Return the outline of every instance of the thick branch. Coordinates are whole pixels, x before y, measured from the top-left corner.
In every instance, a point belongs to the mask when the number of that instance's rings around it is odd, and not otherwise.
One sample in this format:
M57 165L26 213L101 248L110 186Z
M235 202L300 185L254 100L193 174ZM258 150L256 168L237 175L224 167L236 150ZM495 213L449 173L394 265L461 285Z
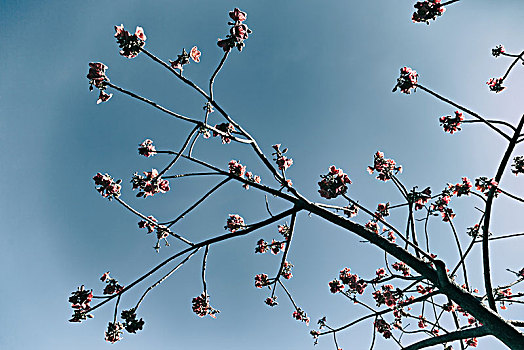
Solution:
M485 290L488 300L489 305L492 310L496 310L496 307L492 288L490 267L489 246L489 228L491 216L491 211L496 188L496 186L492 186L488 194L485 211L485 218L483 228L482 259L483 257L483 270ZM516 145L519 136L524 125L524 115L523 115L511 140L501 161L494 180L499 184L511 155Z
M491 334L485 325L480 327L457 331L440 336L430 338L423 340L404 348L403 350L416 350L424 348L431 346L453 341L458 340L475 337L481 337L486 336Z

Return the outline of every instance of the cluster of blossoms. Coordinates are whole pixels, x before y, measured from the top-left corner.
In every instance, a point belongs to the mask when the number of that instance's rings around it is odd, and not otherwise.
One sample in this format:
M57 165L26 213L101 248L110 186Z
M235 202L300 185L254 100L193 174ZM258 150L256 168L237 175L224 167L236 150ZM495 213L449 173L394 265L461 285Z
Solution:
M131 35L128 31L125 30L122 24L119 26L115 26L115 37L121 50L119 54L127 58L133 58L137 56L141 49L145 44L146 37L143 28L138 26L136 28L135 34Z
M106 282L106 286L103 291L103 294L106 295L118 294L119 293L125 288L119 284L117 280L109 276L109 271L102 275L100 279L102 282Z
M157 219L152 216L148 216L147 218L151 221L142 220L138 222L138 227L141 228L147 228L148 232L146 233L152 233L157 225L152 222L158 222Z
M488 180L488 178L486 177L480 177L476 179L475 178L475 183L476 189L480 191L485 195L487 196L492 187L497 187L498 183L492 178ZM501 191L497 188L495 192L493 197L497 197L500 192L501 194Z
M204 317L204 316L208 315L214 318L216 318L216 314L220 312L221 311L217 310L210 306L209 301L209 296L204 293L203 294L192 299L192 309L194 313L200 317Z
M418 286L417 284L417 291L418 293L424 295L433 292L433 288L429 286L427 286L425 287L419 284Z
M149 231L146 233L151 234L156 228L157 242L154 248L158 253L160 247L160 240L164 239L166 247L170 245L167 240L170 232L166 226L162 225L155 224L158 220L152 216L148 216L148 220L142 220L138 222L138 228L145 228Z
M389 211L390 203L388 202L386 203L380 203L378 204L376 212L374 214L377 219L382 219L385 217L389 216Z
M177 59L175 61L169 60L170 64L173 69L179 69L181 73L183 70L183 66L190 63L190 57L194 62L199 63L200 61L201 52L198 50L197 46L194 46L190 51L191 52L187 53L184 47L181 54L177 55Z
M278 298L275 296L274 297L270 297L266 298L265 303L266 304L269 306L273 307L279 304L277 303L276 299Z
M143 172L145 176L139 175L136 173L134 174L131 181L133 190L139 189L139 192L135 195L138 197L142 197L147 198L148 196L152 196L157 193L164 193L170 191L169 182L170 181L162 179L157 170L153 169L149 172Z
M270 284L270 282L267 274L259 274L255 276L255 287L257 288L261 288Z
M467 232L468 236L473 237L478 237L480 233L480 228L479 224L475 224L473 227L469 227L467 228Z
M114 181L112 177L106 173L106 174L97 173L93 178L94 182L95 182L95 186L100 186L95 189L103 196L109 199L109 200L113 197L119 197L121 188L121 180Z
M234 232L240 229L242 229L246 227L245 223L243 218L237 214L230 214L228 220L227 218L225 229L231 231L229 232Z
M280 242L273 239L271 244L269 245L271 250L272 254L277 255L280 251L284 250L284 246L285 246L284 242Z
M225 134L221 134L215 131L213 131L213 137L220 135L222 139L222 144L229 144L231 141L232 132L236 131L235 130L234 126L232 124L228 123L221 123L223 124L219 124L215 125L215 129L219 130L221 132Z
M289 150L286 148L280 151L280 148L281 144L276 144L271 147L276 151L271 154L275 156L274 160L275 160L277 165L278 165L279 170L284 171L288 169L293 163L292 159L285 156L283 155Z
M246 172L246 167L241 164L237 161L236 160L232 160L228 163L229 169L229 173L239 177L245 177L246 180L252 183L257 183L258 185L261 181L261 178L257 175L253 175L253 173L251 172ZM241 186L246 189L249 189L249 184L245 183Z
M524 173L524 156L517 156L513 158L514 163L512 165L513 169L511 170L517 177L519 173Z
M367 283L356 274L351 274L349 268L344 268L344 269L340 271L339 278L343 284L348 285L349 290L352 294L353 293L363 294L364 291L367 286Z
M344 287L344 286L340 280L334 279L334 280L328 283L328 284L330 288L330 292L334 294L339 292L343 291Z
M260 253L262 254L268 251L268 243L263 239L259 239L261 240L257 241L257 245L255 248L255 253Z
M114 343L121 340L124 327L123 323L117 322L110 322L109 321L107 330L105 333L105 340L111 343Z
M348 206L344 207L344 214L349 218L356 216L358 213L358 208L356 204L354 203L350 203Z
M310 319L307 315L305 311L300 308L297 308L293 313L292 315L296 320L301 321L306 323L306 325L309 325Z
M478 342L477 338L471 338L469 339L465 339L465 344L468 346L477 347L478 343Z
M229 173L235 175L239 177L243 177L245 173L246 169L246 167L241 164L237 161L236 160L232 160L228 163L229 169Z
M155 146L153 145L153 141L149 139L145 139L139 146L138 151L139 155L146 156L144 157L149 157L154 155L157 154Z
M444 116L440 117L439 122L440 120L440 126L443 126L444 131L449 133L452 134L457 131L461 130L460 126L462 121L464 120L463 114L458 111L454 111L455 115L453 116Z
M505 304L505 300L503 299L511 299L513 294L510 287L505 289L496 289L496 295L495 295L498 300L502 299L501 309L507 309L506 305Z
M395 86L392 91L395 92L399 88L401 92L406 94L410 94L410 90L412 89L416 90L416 87L418 76L417 72L409 67L404 67L400 69L400 76L397 80L397 84Z
M230 34L226 36L226 39L218 39L217 45L223 49L225 53L229 51L235 47L241 52L244 46L245 46L244 41L248 38L248 34L253 33L247 26L244 22L247 18L247 14L236 7L233 11L229 12L229 17L235 22L229 22L227 23L233 26L230 29Z
M413 14L412 19L413 22L416 23L424 22L429 25L429 20L436 20L437 17L442 15L445 11L445 8L441 4L441 0L427 0L425 1L421 1L417 2L414 6L416 10Z
M245 174L245 176L246 180L252 183L255 183L259 184L261 183L261 179L260 176L256 175L255 175L251 172L247 171ZM249 184L246 183L241 186L246 190L249 189Z
M397 289L395 290L393 286L389 284L381 286L381 288L372 293L374 299L375 299L377 306L380 306L384 304L391 308L395 307L401 300L403 294L401 290Z
M136 316L136 309L132 308L128 310L123 310L121 313L121 318L125 321L124 326L125 329L130 333L136 333L138 330L142 330L145 323L141 317L139 321Z
M502 85L504 81L503 78L490 78L486 83L489 87L490 91L492 91L496 93L498 93L504 90L506 88L503 86Z
M97 102L97 104L107 101L112 97L112 94L108 94L104 91L106 88L105 82L109 80L105 74L105 71L109 68L102 63L98 62L94 63L89 63L89 71L87 75L90 85L89 90L92 91L94 86L99 89L100 93Z
M403 262L397 262L392 265L392 267L397 271L401 271L404 277L405 275L406 277L411 275L410 268Z
M328 174L324 175L319 175L322 179L318 184L320 188L318 191L321 197L328 199L333 199L337 197L346 193L348 188L347 184L348 185L352 183L347 174L344 173L342 169L337 169L334 165L330 166Z
M291 270L293 266L292 264L287 261L285 261L283 265L282 271L281 274L282 277L288 280L292 278L293 275L292 274Z
M418 327L422 329L423 328L427 327L427 322L426 318L425 318L421 315L417 318L419 319L418 322Z
M289 240L291 232L291 231L290 227L286 224L282 225L278 225L278 232L287 240Z
M380 151L377 151L374 156L374 165L367 168L367 170L371 175L375 170L378 174L376 178L382 181L387 181L391 179L393 175L393 171L397 173L402 171L402 166L396 166L396 162L393 160L384 158L384 153Z
M430 198L431 200L431 192L432 194L430 187L428 187L423 190L419 192L415 191L410 192L408 195L410 202L414 204L414 206L415 210L419 210L423 209L425 204L427 203Z
M492 54L494 57L498 57L502 54L505 53L505 49L503 45L499 45L492 49Z
M430 209L431 212L439 211L441 214L444 222L448 222L455 217L452 209L448 207L448 205L451 199L452 194L449 188L445 188L439 196L439 197L435 202L431 204Z
M280 242L273 239L270 245L264 239L260 239L257 243L257 245L255 249L255 253L264 253L268 251L269 250L271 250L272 254L276 255L277 254L282 250L284 249L285 242Z
M376 218L370 221L365 224L365 228L378 234L379 232L379 226L377 223Z
M392 336L391 327L385 320L381 319L377 319L374 323L375 327L378 332L382 334L385 339L389 339Z
M385 268L380 268L376 270L376 275L377 277L373 280L377 281L385 277L386 276L386 272Z
M72 292L72 294L69 298L69 302L73 305L70 306L74 309L73 317L68 322L80 322L88 318L92 318L92 315L87 315L86 312L90 310L90 303L93 297L92 290L86 290L83 285L79 287L77 291Z
M453 301L449 301L449 302L443 305L442 308L444 311L448 312L452 312L456 310L457 309L457 305L452 302Z
M466 177L462 177L462 184L458 183L455 185L449 185L449 189L453 192L454 195L457 195L457 197L462 197L460 196L465 195L469 196L471 192L472 184L470 180Z

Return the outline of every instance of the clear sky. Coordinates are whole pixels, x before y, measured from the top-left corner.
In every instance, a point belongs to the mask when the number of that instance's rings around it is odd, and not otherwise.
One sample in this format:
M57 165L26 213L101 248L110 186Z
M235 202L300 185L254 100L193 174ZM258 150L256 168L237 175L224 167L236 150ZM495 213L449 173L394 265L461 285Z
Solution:
M503 75L511 60L491 57L491 48L502 43L510 53L523 51L524 7L521 0L494 1L464 0L449 7L445 14L430 25L411 23L413 1L287 1L280 3L266 1L62 1L0 0L0 77L0 164L4 178L0 187L0 216L3 228L0 238L0 296L0 347L4 349L96 349L110 347L103 334L114 309L111 305L96 311L94 319L76 325L67 322L72 312L67 297L82 283L99 295L104 285L98 279L107 270L125 285L183 246L175 242L157 254L152 248L156 240L137 228L138 219L115 202L106 201L95 191L91 177L101 171L123 179L122 198L143 212L163 220L172 219L217 182L217 178L172 180L170 193L135 200L129 181L133 173L163 167L170 159L159 155L148 159L138 156L136 146L148 137L161 149L177 149L192 127L117 92L110 101L96 106L97 93L88 91L88 62L99 61L109 66L108 75L113 83L145 96L180 113L201 118L203 99L143 54L132 60L119 56L113 26L123 23L130 32L139 24L147 35L146 48L163 59L174 59L181 49L197 45L202 52L201 63L188 65L183 73L204 87L223 53L215 41L228 33L228 12L237 6L248 13L247 23L253 31L243 52L233 51L215 83L215 99L256 138L268 156L275 142L287 147L294 163L287 173L297 189L312 200L319 201L317 182L331 164L343 168L353 181L348 194L372 209L380 202L398 203L402 200L391 184L377 181L365 171L378 149L405 167L401 179L408 186L432 186L434 193L463 177L493 176L505 146L500 137L479 125L467 125L455 135L444 134L437 119L453 113L454 109L420 91L410 95L391 92L401 67L408 65L419 72L419 82L488 117L516 123L522 112L524 69L518 65L506 82L507 89L499 95L488 91L486 80ZM270 310L263 302L268 292L253 288L253 276L263 272L272 275L278 270L279 257L253 254L256 240L278 238L277 225L210 248L207 283L212 305L222 311L216 319L196 317L191 310L191 299L201 293L201 253L147 297L139 311L147 323L139 335L124 334L124 340L112 346L126 349L314 349L309 332L323 315L336 327L366 312L340 295L330 295L328 284L344 266L367 278L383 265L383 253L318 218L300 214L289 258L295 267L288 285L297 302L313 320L309 328L291 318L292 305L279 293L279 306ZM262 193L231 183L174 228L195 242L222 233L227 214L238 213L250 224L266 217ZM224 145L214 138L197 142L194 155L226 169L228 160L237 159L261 176L264 183L277 186L246 146ZM504 268L522 269L522 241L493 244L494 285L501 285L513 278ZM495 204L494 234L521 232L523 207L502 197ZM457 255L450 230L436 218L431 234L438 257L455 262ZM456 200L456 225L463 241L467 242L466 229L478 220L477 198ZM370 321L338 335L343 349L368 349L373 327ZM473 283L482 291L479 248L469 258ZM522 180L507 173L503 187L522 195ZM124 309L133 305L149 281L122 299ZM502 314L510 318L524 318L523 310L514 307ZM502 349L496 340L482 339L481 348ZM333 349L332 339L322 338L315 349ZM404 226L405 211L397 211L392 222ZM194 166L181 162L173 173L195 170ZM392 349L393 344L378 338L376 349ZM270 197L273 212L287 207ZM215 112L209 123L223 122Z

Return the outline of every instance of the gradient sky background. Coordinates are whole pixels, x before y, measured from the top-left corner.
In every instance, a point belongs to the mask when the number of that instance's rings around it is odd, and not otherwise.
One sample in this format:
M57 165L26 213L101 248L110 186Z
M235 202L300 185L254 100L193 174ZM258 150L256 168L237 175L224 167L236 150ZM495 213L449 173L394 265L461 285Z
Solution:
M489 78L502 76L512 60L492 57L490 49L501 42L510 53L523 50L524 8L522 1L460 1L429 26L411 23L413 1L286 1L279 5L265 1L0 1L1 48L0 123L2 181L0 209L2 224L0 267L4 282L0 286L0 347L6 349L94 349L110 347L103 339L108 320L112 320L112 305L96 311L95 318L79 325L67 322L72 312L67 298L82 283L99 295L104 285L98 279L107 270L125 285L182 247L174 241L157 255L152 248L155 239L136 227L139 220L117 203L106 201L94 189L92 178L99 170L123 179L123 198L145 213L165 221L177 215L220 180L216 178L172 180L170 193L136 200L128 182L133 173L162 167L170 160L166 157L140 158L135 148L146 138L152 138L159 149L177 149L192 126L166 117L149 106L118 93L107 103L96 105L97 93L88 91L88 62L101 61L110 67L107 73L113 83L150 98L182 114L202 118L203 99L143 54L131 60L119 56L113 26L123 23L130 32L139 24L148 36L146 48L166 60L196 44L202 52L201 63L188 65L183 73L204 87L222 55L215 40L228 34L228 12L237 6L248 13L247 23L253 31L242 53L232 52L215 85L216 100L255 137L269 155L272 144L283 143L295 163L287 172L299 191L318 202L317 181L332 163L344 169L354 181L348 194L373 210L379 202L399 203L401 199L391 183L380 183L365 171L378 149L405 167L400 179L408 186L432 187L435 192L463 177L493 176L506 144L482 125L468 125L456 135L444 134L437 119L453 113L454 109L420 91L410 95L391 93L400 68L408 64L420 74L419 82L490 118L500 118L516 124L522 110L524 70L519 64L506 81L507 90L499 94L490 93L485 83ZM256 240L278 238L277 224L240 239L210 247L207 280L212 305L222 311L216 320L196 317L191 310L191 299L201 293L201 252L161 286L150 293L138 312L147 321L140 335L124 334L124 340L112 346L123 349L164 349L314 349L309 332L324 314L331 325L340 326L366 312L340 295L331 295L327 284L344 266L367 278L383 265L383 254L356 237L306 214L299 215L289 260L295 265L288 287L313 321L309 328L291 318L292 306L280 292L279 306L270 310L263 302L268 293L252 286L255 273L275 274L280 257L254 255ZM175 230L196 242L221 233L228 213L239 213L249 224L265 218L263 193L232 183L177 225ZM264 183L277 186L246 146L224 145L214 138L197 143L196 156L225 168L229 159L238 159L261 177ZM514 278L504 268L522 269L522 240L493 243L494 285L500 285ZM521 205L501 197L496 201L492 231L497 234L520 232L523 222ZM435 253L454 264L458 259L450 228L435 218L431 232ZM478 198L455 199L456 225L464 245L468 240L465 229L479 220ZM369 348L372 331L371 321L341 333L338 340L343 349ZM483 291L478 246L468 259L473 285ZM506 173L502 187L522 195L522 179ZM150 281L123 297L121 305L129 309ZM513 319L524 318L522 309L514 306L501 314ZM504 348L494 339L482 339L480 349ZM315 350L333 349L331 338L321 338ZM405 211L394 212L392 222L404 227ZM195 169L191 164L180 162L173 174ZM375 349L396 348L379 336ZM271 198L273 213L287 206ZM223 122L215 112L209 123ZM355 221L368 221L362 214Z

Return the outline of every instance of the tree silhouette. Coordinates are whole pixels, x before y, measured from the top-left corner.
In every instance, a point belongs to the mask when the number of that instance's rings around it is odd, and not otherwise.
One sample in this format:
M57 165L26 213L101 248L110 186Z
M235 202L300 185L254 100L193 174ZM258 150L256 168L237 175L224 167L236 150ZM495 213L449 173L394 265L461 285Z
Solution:
M162 170L153 169L132 175L131 183L137 197L154 197L170 191L170 183L189 177L218 177L220 181L172 220L160 221L152 215L141 213L121 198L122 182L108 174L98 173L93 178L97 190L103 197L117 202L139 217L138 227L156 235L156 251L172 239L182 242L184 247L130 283L122 285L106 271L100 279L106 284L101 295L95 296L92 289L80 286L69 299L74 311L71 322L80 322L91 317L94 310L114 300L114 316L107 326L106 340L113 343L120 340L124 329L133 334L143 328L145 322L138 314L141 303L151 290L160 285L202 249L202 293L192 299L192 309L196 315L216 317L220 311L212 306L206 283L206 268L209 249L215 244L252 233L270 225L278 225L276 236L271 242L259 239L254 253L281 255L278 272L273 275L261 273L254 276L254 287L269 290L265 303L273 308L286 297L293 307L292 317L306 324L310 323L306 305L297 305L285 282L292 278L292 265L287 258L292 245L299 213L309 213L355 235L384 252L384 261L378 264L375 276L362 277L346 266L326 287L334 294L339 294L370 311L367 315L340 326L334 326L324 317L317 321L318 329L310 332L316 342L323 336L331 337L338 350L337 333L369 319L373 324L372 349L377 336L382 336L404 349L414 350L440 344L449 350L453 341L462 349L477 346L478 338L492 335L512 349L524 349L524 336L518 327L524 327L524 320L507 320L497 310L523 303L524 293L511 290L524 280L524 268L513 272L514 282L501 286L493 286L489 244L496 240L514 238L524 234L493 235L490 230L496 198L504 195L520 203L524 200L501 186L502 176L509 170L516 175L524 173L524 156L513 155L517 145L524 140L524 115L516 126L503 120L489 119L421 84L419 74L410 67L403 67L392 91L407 94L419 90L454 108L452 115L438 117L445 133L458 133L465 124L481 123L505 139L507 145L494 176L478 177L473 181L465 176L455 184L444 183L442 190L407 185L401 178L402 167L379 150L373 156L367 172L396 188L401 199L398 204L379 203L376 209L366 207L350 195L352 183L350 173L333 165L318 177L318 193L323 200L307 198L295 188L287 170L294 165L289 150L282 144L272 145L271 155L265 153L254 137L221 106L214 96L214 82L234 49L241 53L251 32L246 23L248 14L236 8L230 12L229 33L216 43L224 54L210 78L208 89L203 89L184 74L185 66L202 58L197 46L166 62L145 48L147 38L141 26L132 34L121 25L115 27L115 36L122 56L129 58L144 54L204 98L202 118L189 117L171 110L147 98L123 88L107 77L107 66L99 62L89 63L90 90L99 89L98 103L105 103L117 92L145 103L193 127L178 150L163 149L148 138L139 145L138 152L143 157L165 156L171 159ZM266 218L251 224L238 214L231 214L223 220L226 232L195 243L174 230L175 225L210 197L220 195L218 190L232 183L237 183L247 190L260 191L265 194ZM219 137L226 153L228 143L239 143L251 149L254 158L264 165L267 174L255 174L234 158L227 164L208 163L197 156L196 144L210 137ZM431 248L431 241L439 239L432 227L436 217L448 225L459 261L442 261ZM466 239L454 223L455 212L452 205L461 196L481 204L475 226L468 227ZM443 14L446 6L459 1L428 0L416 3L412 21L428 24ZM487 83L490 90L498 94L505 89L504 84L517 63L524 63L524 52L512 55L501 44L492 50L492 56L513 59L501 78L491 78ZM466 258L475 246L482 246L483 292L479 291L470 283ZM119 303L123 294L156 275L156 279L145 290L134 307L121 311ZM273 214L270 201L282 201L289 208ZM202 168L196 172L186 172L180 163L182 159ZM405 216L404 226L392 225L389 216ZM220 115L222 123L211 125L208 119L212 113ZM159 271L170 266L167 273ZM92 306L93 299L101 300Z

